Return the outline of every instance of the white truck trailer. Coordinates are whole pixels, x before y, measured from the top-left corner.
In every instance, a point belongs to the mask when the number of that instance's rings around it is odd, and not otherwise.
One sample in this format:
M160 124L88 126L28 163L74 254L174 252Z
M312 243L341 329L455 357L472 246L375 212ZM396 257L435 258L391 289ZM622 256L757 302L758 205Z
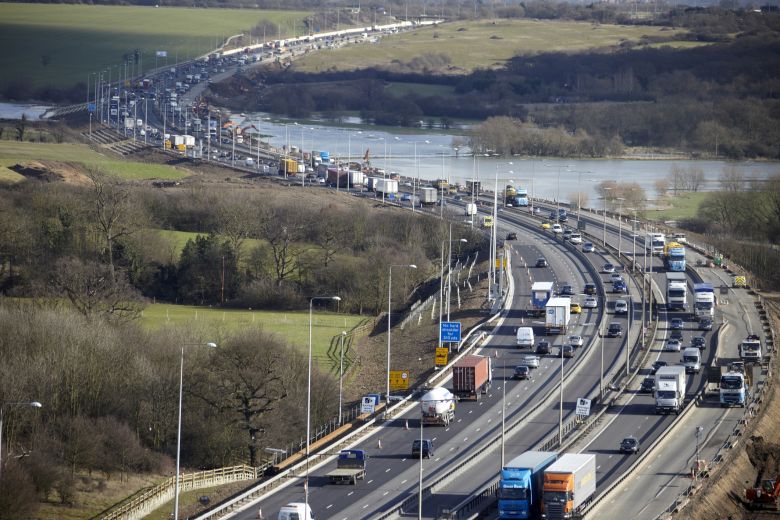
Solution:
M656 402L655 407L657 414L680 413L684 406L686 382L686 366L678 365L680 366L672 366L660 367L655 375L655 398Z
M571 303L571 299L567 297L550 298L545 306L545 327L548 334L554 333L561 334L566 334L568 325L570 319Z

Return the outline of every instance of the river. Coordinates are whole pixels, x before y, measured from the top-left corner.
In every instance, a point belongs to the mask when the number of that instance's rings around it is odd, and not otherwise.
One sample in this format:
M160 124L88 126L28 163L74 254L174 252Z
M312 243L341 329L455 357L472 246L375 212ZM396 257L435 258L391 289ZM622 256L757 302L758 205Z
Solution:
M672 166L701 168L705 174L704 190L719 189L719 179L724 168L737 167L747 179L763 179L780 174L780 162L646 159L574 159L511 157L472 157L465 148L457 155L452 147L454 135L438 133L422 134L396 133L362 128L325 126L308 123L287 123L274 121L265 114L247 114L244 118L234 117L241 126L254 124L262 134L268 135L270 144L280 148L287 143L307 151L312 150L328 151L333 156L345 158L349 155L354 160L362 159L368 149L372 165L407 176L428 180L445 178L452 182L463 182L468 179L480 179L488 189L494 184L497 176L500 187L512 180L516 186L527 188L534 197L569 201L579 192L589 195L591 206L597 197L596 188L600 181L636 182L645 189L649 199L656 196L655 181L668 178Z
M51 107L29 103L16 103L0 102L0 119L20 119L24 113L29 120L37 120Z

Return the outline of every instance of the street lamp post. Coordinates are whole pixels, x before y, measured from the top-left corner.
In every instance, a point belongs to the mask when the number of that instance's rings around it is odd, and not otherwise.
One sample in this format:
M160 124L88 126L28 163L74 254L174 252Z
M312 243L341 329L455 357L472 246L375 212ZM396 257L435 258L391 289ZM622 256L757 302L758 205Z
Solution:
M0 403L0 485L2 482L2 445L3 447L2 440L3 428L4 408L7 406L23 406L35 408L42 408L42 404L37 401L19 401L15 402L10 402Z
M338 424L342 426L342 406L343 384L343 375L344 371L343 367L344 349L344 340L346 335L346 331L342 331L341 335L340 362L339 394L339 415Z
M560 371L561 375L560 386L559 413L559 447L563 446L562 445L563 437L563 430L562 426L563 420L563 397L564 375L564 350L562 344L560 348L561 362L561 366Z
M342 299L338 296L315 296L310 299L309 326L308 372L307 381L307 409L306 432L306 445L305 450L306 464L304 485L305 505L305 510L308 511L308 491L309 469L310 437L311 396L312 351L312 327L313 305L314 301L319 300L328 300L339 301Z
M694 462L693 476L695 481L698 477L698 463L700 456L700 436L703 431L703 426L697 426L695 430L696 444L696 458Z
M388 321L387 344L387 364L386 387L386 411L390 401L390 358L391 336L391 320L392 310L391 306L392 290L392 268L397 267L402 267L415 269L418 267L414 264L397 264L393 265L390 265L389 269L388 290Z
M186 343L181 345L180 370L178 414L177 440L176 459L175 493L174 508L174 520L178 520L180 485L180 458L181 440L182 420L183 386L184 351L186 346L206 346L210 348L216 348L217 344L213 342L201 343Z

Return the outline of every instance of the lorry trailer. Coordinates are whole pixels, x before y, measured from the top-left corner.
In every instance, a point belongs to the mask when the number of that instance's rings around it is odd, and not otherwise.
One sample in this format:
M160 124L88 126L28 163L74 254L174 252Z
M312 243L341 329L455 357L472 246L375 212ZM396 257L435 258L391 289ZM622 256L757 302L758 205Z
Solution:
M554 333L561 334L566 334L570 318L571 304L571 298L565 297L556 297L550 298L545 306L545 327L548 334Z
M490 357L475 355L467 355L453 365L452 372L452 381L453 393L460 399L479 400L481 394L485 394L490 388L492 380L492 369Z
M687 303L687 280L684 272L666 272L667 284L666 294L667 296L667 309L672 310L676 309L685 310Z
M498 491L498 501L499 519L526 519L538 517L541 512L541 505L544 471L557 460L558 456L556 452L528 451L511 460L502 468Z
M552 296L554 282L534 282L531 288L531 310L535 315L540 316L545 313L545 306Z
M655 375L655 408L657 414L680 413L684 406L686 382L686 368L683 366L666 366L659 368Z
M714 288L712 284L708 283L696 283L694 286L694 315L696 319L703 317L708 317L712 318L714 315L715 299Z
M543 484L543 503L542 518L550 520L560 520L567 519L577 516L586 505L593 499L596 489L596 454L580 453L582 454L564 454L544 471Z
M437 387L424 394L420 401L421 407L421 417L424 425L440 425L447 426L454 420L455 400L455 396L450 391L443 387Z

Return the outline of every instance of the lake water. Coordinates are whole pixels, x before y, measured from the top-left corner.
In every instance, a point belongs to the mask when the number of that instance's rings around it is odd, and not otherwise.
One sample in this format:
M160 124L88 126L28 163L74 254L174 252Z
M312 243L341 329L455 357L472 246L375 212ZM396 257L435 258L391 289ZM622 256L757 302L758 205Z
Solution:
M281 147L287 143L307 151L313 150L328 151L332 157L361 160L368 150L372 165L407 176L428 180L445 178L452 182L463 182L469 179L480 179L485 187L492 188L497 176L499 187L505 186L510 179L518 186L526 188L536 197L569 201L576 192L589 193L591 206L595 200L597 183L606 180L637 183L645 189L649 199L656 196L654 181L667 178L673 166L702 168L705 175L704 189L718 189L718 180L724 168L735 166L749 179L761 179L780 174L780 162L745 162L641 159L633 160L532 158L524 157L472 157L464 148L457 157L452 146L454 136L439 134L412 134L317 125L275 122L265 114L247 114L246 118L235 117L243 125L254 124L268 139L271 145Z
M51 107L36 104L16 103L12 103L0 102L0 119L21 119L22 114L26 114L27 118L31 120L37 120Z

